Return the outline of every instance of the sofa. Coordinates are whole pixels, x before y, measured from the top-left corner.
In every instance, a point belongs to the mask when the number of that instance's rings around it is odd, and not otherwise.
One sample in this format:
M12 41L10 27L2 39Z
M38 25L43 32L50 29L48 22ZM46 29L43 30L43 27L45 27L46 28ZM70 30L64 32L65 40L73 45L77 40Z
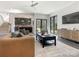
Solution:
M0 57L34 57L35 55L35 45L34 42L35 44L34 37L35 36L30 35L26 35L22 37L11 38L10 35L7 35L3 37L0 37Z

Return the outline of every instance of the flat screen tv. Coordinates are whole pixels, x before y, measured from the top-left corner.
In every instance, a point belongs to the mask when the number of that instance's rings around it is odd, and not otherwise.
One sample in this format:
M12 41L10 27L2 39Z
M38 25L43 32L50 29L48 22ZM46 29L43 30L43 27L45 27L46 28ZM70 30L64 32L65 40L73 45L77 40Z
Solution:
M72 13L67 15L62 16L62 24L79 24L79 12L74 12L76 13Z

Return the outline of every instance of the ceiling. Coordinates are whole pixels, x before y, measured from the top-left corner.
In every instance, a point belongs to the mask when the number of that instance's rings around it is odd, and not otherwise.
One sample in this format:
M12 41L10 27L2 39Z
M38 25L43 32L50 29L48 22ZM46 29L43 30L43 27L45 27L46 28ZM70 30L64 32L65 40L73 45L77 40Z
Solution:
M31 7L32 2L30 1L0 1L0 12L5 12L9 13L7 12L11 13L9 12L17 13L36 13L49 14L52 12L59 10L72 4L73 3L75 2L73 1L35 1L38 2L38 5L34 6L36 7ZM15 12L15 11L16 11L17 12Z

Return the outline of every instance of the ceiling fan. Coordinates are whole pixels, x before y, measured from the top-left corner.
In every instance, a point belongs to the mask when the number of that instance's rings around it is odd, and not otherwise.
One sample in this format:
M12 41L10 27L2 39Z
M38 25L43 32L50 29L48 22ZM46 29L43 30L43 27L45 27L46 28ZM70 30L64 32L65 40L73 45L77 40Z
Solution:
M31 7L34 7L38 5L38 2L34 1L32 1Z

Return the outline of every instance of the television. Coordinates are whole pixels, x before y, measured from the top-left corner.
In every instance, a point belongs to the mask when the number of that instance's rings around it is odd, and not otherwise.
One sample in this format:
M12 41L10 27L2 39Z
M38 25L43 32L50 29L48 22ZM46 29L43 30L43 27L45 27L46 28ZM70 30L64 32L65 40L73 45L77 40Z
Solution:
M76 13L73 13L62 16L62 24L78 24L79 22L79 12L74 12Z

